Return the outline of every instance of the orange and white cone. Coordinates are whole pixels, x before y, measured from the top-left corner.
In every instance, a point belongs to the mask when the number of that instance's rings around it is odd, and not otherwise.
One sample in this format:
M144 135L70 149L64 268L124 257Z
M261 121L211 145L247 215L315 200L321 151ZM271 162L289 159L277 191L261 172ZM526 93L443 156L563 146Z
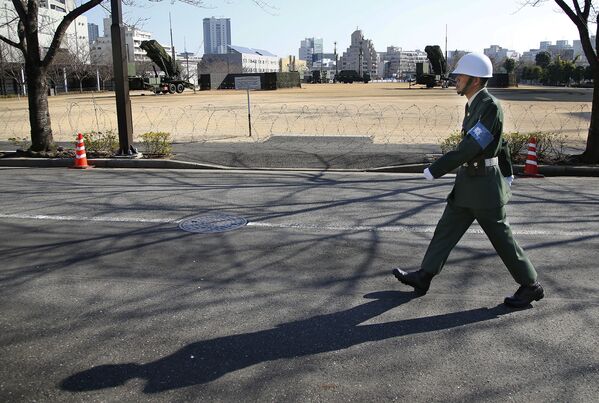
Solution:
M70 168L83 169L90 168L93 166L88 165L83 137L81 133L78 133L77 137L76 148L75 164Z
M534 177L541 178L545 175L540 174L538 169L537 156L536 149L537 151L537 143L535 137L530 137L528 145L527 157L522 177Z

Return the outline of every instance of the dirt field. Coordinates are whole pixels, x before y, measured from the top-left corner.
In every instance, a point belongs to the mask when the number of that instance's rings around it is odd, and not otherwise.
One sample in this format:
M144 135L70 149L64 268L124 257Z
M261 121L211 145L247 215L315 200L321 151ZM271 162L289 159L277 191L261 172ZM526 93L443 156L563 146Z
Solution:
M175 141L262 141L273 135L340 136L370 136L375 143L428 143L437 142L460 128L465 100L456 94L454 89L411 89L404 83L370 83L366 84L325 84L303 85L301 89L251 92L252 137L248 136L247 96L245 91L223 91L187 92L177 95L154 95L149 92L133 92L131 98L135 137L150 131L169 131ZM521 87L512 89L490 89L502 102L505 114L505 132L562 132L575 142L585 141L590 116L592 89ZM53 134L56 141L71 141L76 132L117 130L114 93L73 94L49 97ZM12 137L29 137L29 129L26 98L0 99L0 141Z

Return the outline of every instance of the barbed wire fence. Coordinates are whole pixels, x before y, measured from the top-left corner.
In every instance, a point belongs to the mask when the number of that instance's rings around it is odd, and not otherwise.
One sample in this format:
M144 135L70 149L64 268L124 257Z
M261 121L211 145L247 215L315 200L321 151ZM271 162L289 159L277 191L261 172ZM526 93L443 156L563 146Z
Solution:
M134 128L134 134L136 138L147 132L169 132L174 142L248 141L261 142L275 136L367 136L376 144L424 144L438 143L460 129L463 116L463 106L422 106L415 104L407 106L374 103L360 104L340 104L336 105L268 104L252 106L252 138L248 137L248 117L246 108L217 105L152 106L144 105L132 107ZM591 112L589 104L580 104L549 106L539 103L525 104L504 104L504 132L537 133L558 133L566 136L572 144L585 142ZM51 110L52 127L56 141L71 141L77 132L117 132L116 111L113 104L102 105L94 99L89 101L71 102L63 110ZM4 108L0 108L0 139L29 137L29 118L27 108Z

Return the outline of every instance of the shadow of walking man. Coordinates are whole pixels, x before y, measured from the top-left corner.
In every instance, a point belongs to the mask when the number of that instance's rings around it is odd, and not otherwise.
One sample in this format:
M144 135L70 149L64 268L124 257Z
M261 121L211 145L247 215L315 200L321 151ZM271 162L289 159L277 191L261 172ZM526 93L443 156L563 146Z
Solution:
M500 305L493 308L481 308L441 315L377 324L358 326L362 323L415 298L417 294L394 291L384 291L364 295L372 301L344 311L312 317L307 319L283 324L272 329L223 337L191 343L170 355L146 364L131 363L111 365L101 365L75 374L63 380L60 385L63 390L74 391L87 391L120 386L132 378L146 379L144 393L153 393L210 382L228 373L263 362L287 358L292 358L345 349L358 344L412 334L442 330L493 319L511 311Z

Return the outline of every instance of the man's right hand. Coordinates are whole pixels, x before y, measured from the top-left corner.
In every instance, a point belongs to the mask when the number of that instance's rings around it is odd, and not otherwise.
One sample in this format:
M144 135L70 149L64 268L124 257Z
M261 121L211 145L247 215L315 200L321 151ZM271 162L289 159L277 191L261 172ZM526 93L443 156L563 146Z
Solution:
M512 186L512 183L514 179L514 175L510 175L512 176L508 176L504 177L504 178L510 187Z

